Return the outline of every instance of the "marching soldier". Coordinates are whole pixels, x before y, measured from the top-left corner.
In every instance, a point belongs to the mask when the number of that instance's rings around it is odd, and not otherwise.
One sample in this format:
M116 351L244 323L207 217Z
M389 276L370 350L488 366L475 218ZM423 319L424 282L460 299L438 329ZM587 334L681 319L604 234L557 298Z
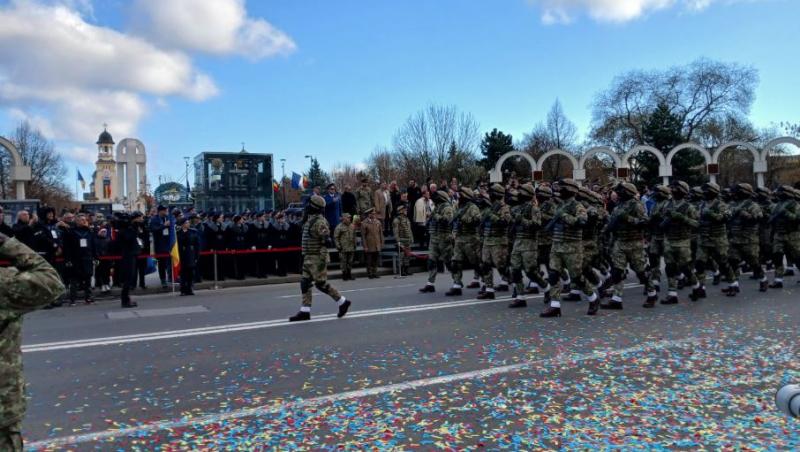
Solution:
M17 240L0 233L0 259L12 261L10 266L0 268L0 372L4 376L0 381L0 451L23 451L21 428L26 409L25 388L21 350L22 338L22 318L24 314L43 308L54 302L64 293L65 289L57 272L38 254Z
M728 206L719 197L721 191L719 185L712 182L708 182L702 185L704 200L699 211L699 239L696 260L696 277L698 281L690 296L691 301L696 301L707 296L704 283L706 269L714 262L718 269L715 273L715 284L719 279L720 274L724 277L726 282L733 284L733 275L727 260L728 248L727 223L730 217L730 212Z
M734 281L722 292L729 296L734 296L740 291L738 277L740 273L740 265L743 261L752 271L754 276L759 279L759 289L762 293L767 291L768 283L766 276L759 259L759 225L763 216L760 206L754 201L755 193L751 185L746 183L739 183L733 189L731 195L734 201L731 207L730 234L730 245L728 257L728 262L734 274Z
M334 231L334 237L335 245L339 253L341 270L342 270L342 280L356 280L352 275L352 270L355 251L355 232L350 213L344 213L341 218L341 222L337 226Z
M769 222L774 205L772 198L772 193L768 188L762 187L756 188L757 201L762 211L762 217L759 223L759 254L761 264L770 269L772 265L772 251L771 226Z
M451 227L455 212L446 189L442 189L436 191L433 195L435 206L429 221L430 240L428 260L427 264L428 272L428 278L425 286L418 290L422 293L430 293L435 292L435 282L439 264L440 262L449 266L452 260L453 242Z
M411 249L413 238L410 221L407 216L407 208L405 204L400 204L396 209L397 214L392 223L393 229L393 233L396 239L398 247L398 254L400 265L400 276L410 276L409 268Z
M656 202L651 211L649 217L649 226L650 238L647 250L648 254L648 260L650 269L649 274L649 278L658 293L659 292L662 275L661 270L661 258L664 254L664 230L660 227L665 218L666 208L670 201L671 191L669 187L662 185L656 185L654 192Z
M604 271L600 246L600 237L608 219L608 213L605 207L604 200L601 195L586 188L581 188L585 198L587 213L587 222L584 226L583 237L583 248L584 252L582 269L583 276L586 280L597 288L601 285L601 281L598 277L598 272L602 273Z
M623 297L625 272L629 265L646 289L647 298L645 304L650 305L654 304L657 299L657 292L646 272L644 242L643 233L648 221L644 206L637 197L638 191L634 185L628 182L621 182L614 188L619 198L619 203L611 213L607 229L614 237L611 253L612 264L611 279L613 286L613 294L610 302L600 306L604 309L619 310L623 309Z
M455 237L453 260L451 266L453 281L453 286L445 295L450 296L457 296L462 294L463 281L462 276L465 263L473 266L476 275L480 275L480 239L478 231L481 223L481 212L475 201L476 194L467 187L462 187L459 191L458 209L455 213L453 223L453 230Z
M489 194L485 190L481 189L481 191L475 193L476 199L476 204L479 208L481 217L481 221L478 230L478 245L477 250L479 266L476 269L473 276L473 280L466 288L479 288L478 295L485 292L484 276L481 273L483 270L482 251L483 247L485 225L483 221L484 216L490 215L492 204Z
M520 204L513 209L512 214L515 237L511 255L511 265L512 281L514 285L513 298L509 308L519 308L527 306L526 300L522 297L525 292L525 287L523 277L523 270L529 278L545 291L551 289L539 272L537 233L541 226L541 214L536 204L534 187L530 184L523 184L519 189L517 194Z
M583 279L581 275L582 259L582 226L588 219L586 209L575 199L580 189L579 184L571 179L562 179L559 185L559 196L563 199L547 227L552 230L552 247L550 253L550 265L551 272L549 276L550 289L545 295L545 302L549 302L549 306L541 313L540 317L561 317L560 299L562 275L567 272L575 276L576 284L582 285L589 302L588 315L596 315L599 305L599 301L596 293L583 284Z
M553 218L557 207L557 203L552 189L549 186L541 185L536 188L536 197L540 212L542 225L548 225ZM549 274L549 264L552 241L552 235L551 231L543 227L538 232L537 239L538 251L537 256L540 269L543 269L545 275ZM540 289L534 281L525 293L538 294Z
M787 185L782 185L776 191L778 201L775 205L769 220L773 230L773 262L775 266L775 276L770 288L783 288L783 278L786 274L786 267L782 262L785 254L788 266L800 262L800 229L798 229L798 221L800 221L800 205L798 201L800 194L797 190Z
M329 295L338 305L337 317L341 318L346 315L351 303L327 282L327 267L329 259L326 242L330 235L330 227L324 216L325 199L315 194L310 198L306 208L307 218L302 230L302 254L303 258L301 279L300 283L302 299L302 305L300 311L295 315L289 318L290 322L310 320L311 316L312 297L311 290L313 286L323 293Z
M698 227L698 211L686 198L690 192L690 187L685 181L674 181L671 185L671 197L661 214L663 218L659 228L665 232L664 241L664 255L668 285L667 297L661 301L661 304L670 305L678 303L679 278L682 274L689 284L695 287L696 283L692 266L692 238L694 229ZM654 303L645 302L644 307L649 308L654 307Z
M477 296L478 299L495 299L494 275L493 268L497 269L501 277L507 273L508 259L508 243L507 228L512 219L509 207L504 203L505 189L501 184L494 184L490 187L489 194L492 203L491 207L482 218L483 226L483 245L481 259L483 265L481 270L485 291Z

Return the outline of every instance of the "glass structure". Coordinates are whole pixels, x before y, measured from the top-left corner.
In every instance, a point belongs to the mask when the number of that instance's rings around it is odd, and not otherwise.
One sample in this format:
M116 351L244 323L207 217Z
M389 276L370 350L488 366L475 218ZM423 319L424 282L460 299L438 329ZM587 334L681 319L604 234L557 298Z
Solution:
M274 194L272 186L273 176L273 161L272 154L260 154L243 151L236 153L214 152L204 152L194 157L195 185L192 193L197 210L214 211L225 213L240 213L246 211L274 209Z

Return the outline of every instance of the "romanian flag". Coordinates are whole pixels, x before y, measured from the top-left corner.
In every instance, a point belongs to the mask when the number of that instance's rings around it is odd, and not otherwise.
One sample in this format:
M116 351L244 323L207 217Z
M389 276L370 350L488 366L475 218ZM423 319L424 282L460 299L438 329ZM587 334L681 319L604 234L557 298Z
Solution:
M280 186L278 182L277 181L273 179L273 185L272 183L273 190L276 194L277 193L280 191Z
M305 190L306 189L309 187L310 183L309 179L304 175L302 178L302 186Z
M77 175L77 181L80 182L82 190L83 189L85 189L85 180L82 175L80 171L76 167Z
M170 223L169 230L169 253L171 258L172 268L172 276L173 282L176 280L180 272L180 258L178 248L175 219L171 214L168 218Z

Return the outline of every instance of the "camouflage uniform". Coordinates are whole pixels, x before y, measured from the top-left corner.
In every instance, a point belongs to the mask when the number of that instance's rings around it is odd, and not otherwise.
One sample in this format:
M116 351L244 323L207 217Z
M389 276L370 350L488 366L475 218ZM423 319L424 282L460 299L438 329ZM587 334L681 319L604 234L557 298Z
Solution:
M679 283L679 276L685 275L686 283L694 286L696 282L692 266L692 248L691 243L694 229L698 227L698 212L692 203L685 199L689 192L690 188L685 182L677 181L673 184L672 191L674 198L668 202L662 214L663 218L660 228L665 231L664 256L668 281L668 289L667 298L662 300L662 304L674 304L678 302L677 294Z
M439 262L445 263L449 267L452 260L453 246L452 228L451 224L454 217L455 211L446 190L438 190L434 195L435 206L429 222L430 239L428 261L427 265L428 271L428 277L426 286L419 290L422 292L433 292L434 285L438 269Z
M401 276L407 276L410 262L411 245L413 241L413 237L411 229L411 224L406 214L406 207L402 205L397 210L398 214L394 219L392 223L394 236L397 242Z
M562 275L566 272L574 275L575 283L582 288L590 302L590 314L596 313L597 299L597 294L586 285L581 275L583 253L582 226L589 219L586 210L575 198L579 190L579 185L571 179L563 179L560 183L561 196L566 198L559 205L552 220L546 227L552 231L552 245L549 266L551 270L549 277L550 289L545 296L545 301L549 301L550 306L539 315L545 317L561 316L560 306L561 284Z
M757 200L762 211L762 217L759 223L759 254L761 264L766 265L771 264L772 252L772 240L771 225L769 222L774 205L772 198L772 194L768 188L759 187L756 190L758 196Z
M623 300L625 272L628 266L635 272L639 280L645 287L648 298L646 304L651 305L655 300L656 294L655 289L646 272L644 241L644 228L648 221L644 205L635 197L638 193L634 185L624 181L614 188L620 196L621 200L610 215L608 230L613 233L614 241L611 252L613 293L611 302L601 307L608 309L621 309Z
M582 187L581 191L587 212L587 220L583 230L583 253L584 251L582 270L583 277L590 283L596 287L600 286L600 281L595 270L602 272L603 268L600 244L600 237L603 229L608 218L608 214L604 205L604 201L600 195ZM579 293L573 292L574 294L579 295Z
M17 240L0 235L0 260L12 260L12 266L0 268L0 359L0 424L0 451L22 451L21 425L26 409L21 348L22 338L22 315L44 307L58 299L65 291L58 274L41 256Z
M307 218L302 230L302 270L300 283L302 300L302 306L300 312L295 316L291 317L289 321L309 320L312 303L312 296L311 292L312 286L331 297L339 306L339 318L344 316L350 304L327 280L327 266L330 261L326 243L330 236L330 226L324 215L325 200L321 197L314 194L309 201L307 208Z
M734 295L738 291L738 277L740 273L740 263L744 262L752 269L754 277L760 279L760 289L766 292L767 280L759 259L759 225L763 214L761 208L752 198L755 194L750 184L738 184L734 189L733 194L738 200L731 205L730 244L728 260L734 274L735 279L731 288L727 289L729 295Z
M352 269L356 246L355 231L354 227L352 223L345 224L345 222L340 222L334 230L334 237L335 245L339 253L343 280L348 280L352 279ZM350 219L350 214L344 214L343 217Z
M483 244L481 257L482 265L481 271L485 292L477 297L482 299L494 297L494 273L493 269L497 269L501 277L507 273L508 267L508 241L507 228L512 219L510 210L503 200L505 190L500 184L494 184L490 189L493 198L492 207L482 216L483 228Z
M660 225L664 221L665 217L666 208L669 203L670 189L662 185L657 185L656 190L657 202L649 214L650 226L650 236L647 251L650 270L649 273L649 279L655 287L659 287L662 278L661 265L661 259L665 252L664 242L665 238L664 231Z
M557 200L553 197L553 193L552 189L546 186L539 186L536 191L541 218L541 223L543 226L549 224L555 214L557 207ZM544 270L545 274L549 273L549 267L550 253L552 245L552 232L546 228L542 227L538 232L537 241L538 247L538 251L537 255L540 269Z
M712 197L702 203L699 213L699 230L700 234L696 258L696 277L701 290L693 293L692 300L705 297L704 284L706 269L714 262L725 281L732 284L734 277L727 258L729 247L727 229L727 223L730 217L729 207L717 196L720 192L719 186L711 182L703 184L703 192Z
M781 186L776 192L780 199L775 205L771 216L769 220L773 229L773 262L776 267L774 283L769 287L778 288L782 287L783 279L785 275L785 267L783 263L784 254L789 265L800 263L800 230L798 226L800 222L800 204L798 200L800 192L789 186Z
M368 186L362 187L358 188L355 193L357 212L361 214L374 206L373 192Z
M453 288L464 288L462 279L464 264L470 264L475 270L476 274L480 273L480 252L481 244L478 232L481 222L481 211L474 201L475 194L468 188L464 187L460 189L459 207L454 216L453 229L455 236L453 259L451 267L453 280Z
M510 261L512 280L514 287L513 297L516 302L512 303L511 307L524 307L525 301L519 298L525 291L523 272L534 282L545 290L549 290L548 284L541 275L539 271L537 234L541 226L541 214L534 201L535 193L534 186L526 184L519 189L519 196L522 203L512 210L514 237Z

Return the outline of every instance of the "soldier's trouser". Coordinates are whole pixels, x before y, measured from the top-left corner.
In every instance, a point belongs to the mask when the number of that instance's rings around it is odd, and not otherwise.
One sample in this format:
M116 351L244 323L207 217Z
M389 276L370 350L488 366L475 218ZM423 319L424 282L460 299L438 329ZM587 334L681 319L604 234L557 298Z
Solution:
M340 264L342 273L346 275L350 275L352 271L354 256L355 253L351 251L344 251L340 253L340 260L341 260Z
M410 258L403 249L407 249L410 251L411 246L411 242L405 242L403 243L398 243L398 261L401 268L407 268L410 264Z
M784 277L786 268L783 262L784 254L788 265L800 264L800 232L783 235L775 235L773 243L773 263L775 266L775 278L780 279Z
M549 266L550 270L549 279L550 287L551 306L556 307L560 307L560 297L562 288L561 281L566 276L567 272L574 277L573 282L577 288L582 289L587 296L593 293L585 283L581 273L583 256L582 250L580 242L573 244L556 244L551 248Z
M193 291L194 276L195 268L185 265L181 265L180 270L180 289L181 293L188 293Z
M772 256L772 247L771 228L763 226L760 226L759 233L759 254L760 260L762 264L767 264L767 262L771 260Z
M448 237L431 237L430 250L427 263L428 275L428 283L432 285L435 281L439 263L444 263L449 267L452 260L453 248L453 241Z
M600 281L593 269L601 270L602 266L601 257L598 246L596 241L592 240L583 242L582 274L588 283L596 287L600 285Z
M624 277L625 271L629 266L636 274L641 284L645 286L646 290L649 295L655 293L654 287L646 272L646 268L644 246L642 242L637 240L631 241L626 241L616 240L613 245L611 253L612 267L613 296L612 301L621 301L624 291Z
M23 452L23 442L21 432L21 423L16 423L0 430L0 451L7 452Z
M379 256L379 252L364 252L366 263L366 268L368 276L377 276L377 272Z
M506 275L508 270L508 246L504 244L483 244L481 259L482 263L481 273L483 282L486 288L493 290L494 286L493 269L496 268L501 276Z
M731 267L735 280L740 276L740 263L744 262L753 272L754 277L761 279L765 278L765 274L760 262L759 253L759 244L753 240L749 242L731 242L728 256L729 266Z
M480 264L481 266L480 254L481 244L478 235L467 235L465 236L456 236L453 252L453 257L451 267L452 275L454 286L463 287L463 270L465 265L470 265L474 270L476 275L480 275Z
M550 268L550 263L551 243L544 244L540 243L538 245L538 257L537 255L539 266L544 265L545 268L549 270Z
M70 297L70 301L73 302L76 300L78 291L83 289L85 301L86 300L92 299L91 276L73 276L70 278L69 293Z
M653 238L650 242L648 248L649 277L652 282L660 283L662 277L661 266L661 257L664 255L665 251L664 239L658 238Z
M725 282L732 283L734 279L733 272L728 261L728 254L729 248L727 238L721 240L701 242L698 247L695 264L696 276L698 283L703 286L706 276L706 270L712 269L716 266L722 278Z
M677 296L678 284L678 279L681 274L685 275L686 279L686 285L690 286L694 286L696 282L692 265L692 261L691 240L683 240L681 241L665 241L664 252L664 258L666 266L666 272L668 280L668 287L669 295Z
M547 283L541 275L539 271L538 246L535 240L527 239L519 239L514 242L511 255L510 262L512 281L514 285L514 293L519 296L525 293L525 286L523 276L523 272L534 282L541 288L547 288Z
M311 292L312 286L317 288L321 292L330 296L334 301L338 301L341 297L340 293L332 286L327 282L327 266L329 261L329 257L326 253L325 255L309 256L305 256L303 260L301 279L300 283L302 299L302 307L310 309L312 302L312 296Z

